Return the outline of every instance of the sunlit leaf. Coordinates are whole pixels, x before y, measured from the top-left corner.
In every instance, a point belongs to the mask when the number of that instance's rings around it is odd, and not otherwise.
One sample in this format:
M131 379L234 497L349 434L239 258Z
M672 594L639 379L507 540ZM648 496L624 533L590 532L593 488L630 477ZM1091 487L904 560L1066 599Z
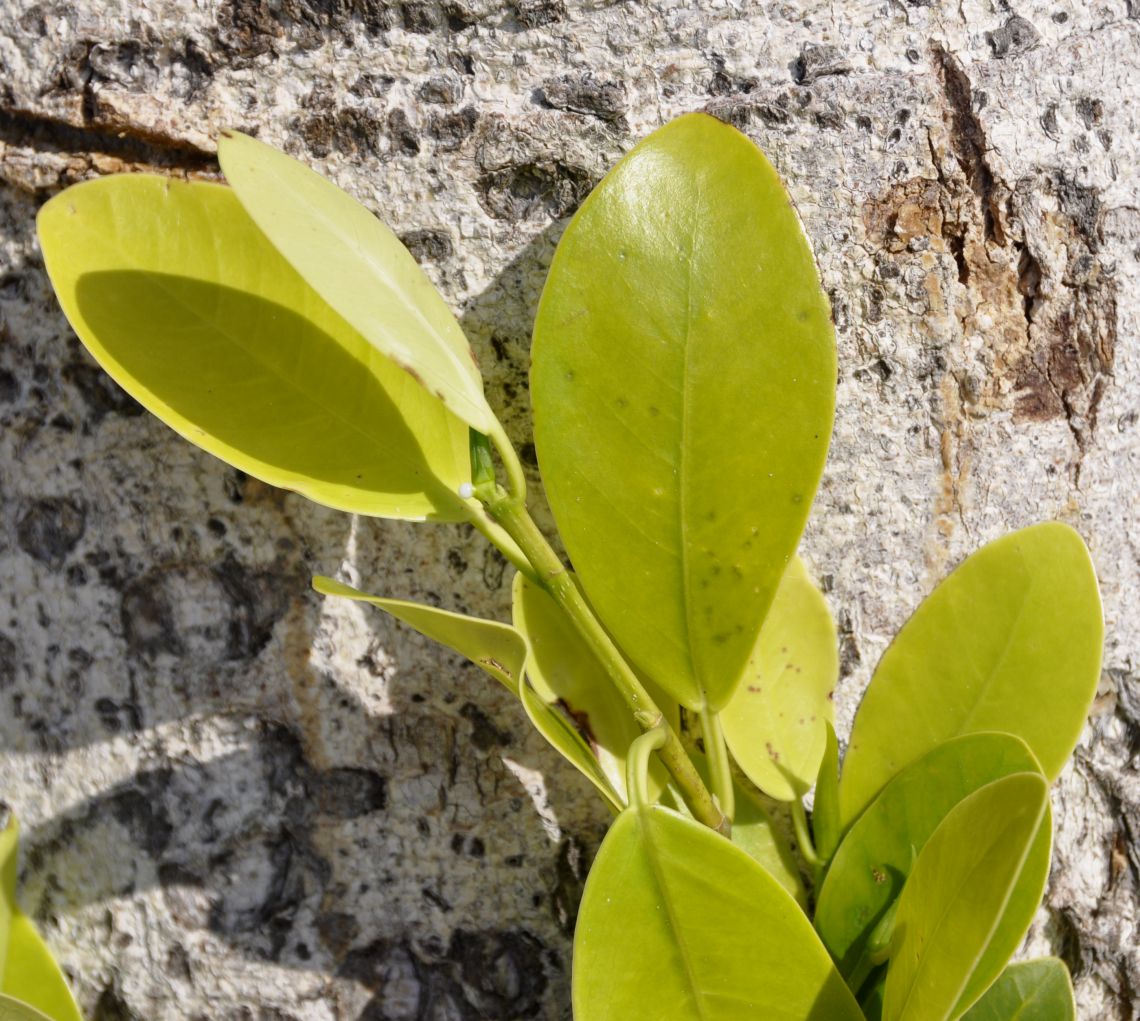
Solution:
M801 560L795 556L783 576L739 686L721 715L725 736L734 760L757 787L776 800L793 801L808 791L814 782L825 750L828 724L833 721L831 694L838 678L839 661L835 626L825 600L809 578Z
M528 641L530 649L527 672L537 694L570 722L592 750L611 786L624 798L626 779L626 759L630 744L642 733L628 707L609 679L604 667L552 598L521 574L516 574L513 586L513 623ZM654 759L649 772L650 797L656 799L667 782L667 773L659 760ZM650 693L673 727L679 723L677 706L649 683Z
M0 995L0 1019L16 1021L41 1021L44 1014L52 1021L82 1021L82 1017L60 969L32 922L17 906L15 895L18 837L18 827L14 816L10 816L6 828L0 832Z
M281 254L320 296L370 343L417 379L459 418L487 435L499 428L483 394L482 379L466 337L441 295L395 234L362 205L324 177L276 149L236 132L225 132L218 142L219 158L224 174L248 213Z
M575 1021L724 1021L758 1018L767 1021L862 1021L858 1007L796 902L758 863L715 832L660 806L638 806L622 813L604 840L586 884L574 936L573 1001Z
M963 1021L1074 1021L1076 1014L1072 985L1065 963L1055 957L1010 964L983 996L963 1017Z
M959 802L983 786L1010 774L1037 771L1037 762L1025 743L1009 734L970 734L939 746L895 776L849 830L834 857L819 893L814 922L818 932L844 974L849 976L861 959L868 935L902 889L917 856L946 816ZM1051 820L1048 807L1002 921L1001 935L995 936L986 955L999 955L998 968L1023 936L1037 908L1048 872L1051 839Z
M1054 780L1075 746L1098 682L1103 638L1103 621L1094 572L1086 547L1074 530L1056 522L1029 527L997 540L972 555L935 589L902 629L881 660L857 714L839 788L843 822L850 823L893 775L940 743L962 734L996 730L1018 735L1030 746L1048 780Z
M995 961L985 954L1023 869L1047 807L1047 782L1037 773L1016 773L980 788L951 810L921 850L899 900L884 996L883 1021L947 1021L960 1016L998 975L1006 961Z
M373 605L414 628L422 634L454 650L504 685L517 697L526 655L526 642L513 627L495 621L472 617L413 602L373 596L330 578L317 576L313 580L313 588L322 594L343 597Z
M723 708L740 677L784 570L794 552L822 469L832 422L836 370L833 329L808 246L779 177L758 149L738 131L703 114L677 118L638 145L591 194L565 232L554 258L535 324L532 376L536 446L549 500L565 545L589 599L619 644L639 667L690 709Z
M71 187L48 202L38 214L38 230L48 273L70 324L102 367L139 402L187 439L251 475L339 509L388 517L462 520L471 514L455 492L470 476L467 426L374 348L310 289L260 232L227 187L141 175L102 178Z

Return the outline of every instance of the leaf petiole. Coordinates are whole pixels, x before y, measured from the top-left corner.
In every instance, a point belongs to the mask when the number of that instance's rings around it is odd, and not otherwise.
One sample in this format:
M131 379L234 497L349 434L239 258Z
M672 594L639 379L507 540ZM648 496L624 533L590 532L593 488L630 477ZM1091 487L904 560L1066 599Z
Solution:
M733 820L735 813L734 786L726 742L719 714L706 705L705 709L699 713L713 791L721 810L729 821Z

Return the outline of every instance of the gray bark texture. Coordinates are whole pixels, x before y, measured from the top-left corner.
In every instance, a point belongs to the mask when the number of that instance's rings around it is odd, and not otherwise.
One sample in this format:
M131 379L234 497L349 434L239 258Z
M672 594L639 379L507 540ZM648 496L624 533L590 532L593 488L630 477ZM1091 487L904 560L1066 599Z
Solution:
M811 0L754 4L738 0L195 0L0 0L0 688L0 794L25 825L21 896L65 966L91 1018L427 1021L569 1017L570 937L585 868L609 820L588 786L532 733L508 695L458 658L359 606L316 598L308 576L339 572L372 590L506 619L511 571L478 535L462 528L350 519L244 477L184 442L119 392L81 349L50 294L33 230L37 205L71 181L124 170L216 177L214 138L227 126L251 131L321 169L394 226L460 315L488 379L489 393L538 485L526 390L530 322L552 252L569 213L635 140L678 113L705 108L748 132L783 173L807 229L834 309L840 353L839 411L828 468L802 549L840 624L839 732L844 736L876 660L918 602L967 552L1013 528L1056 517L1078 528L1095 556L1107 617L1104 681L1074 761L1054 789L1056 848L1048 893L1025 952L1060 954L1073 970L1082 1019L1140 1018L1140 344L1140 5L1134 0Z

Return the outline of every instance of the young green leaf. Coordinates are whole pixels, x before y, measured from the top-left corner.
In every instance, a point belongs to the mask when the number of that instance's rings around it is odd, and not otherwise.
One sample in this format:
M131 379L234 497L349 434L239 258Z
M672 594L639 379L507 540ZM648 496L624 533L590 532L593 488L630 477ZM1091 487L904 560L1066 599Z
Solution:
M841 816L849 824L896 773L937 745L961 734L995 730L1015 734L1029 745L1049 781L1055 779L1075 745L1094 694L1100 670L1103 623L1095 576L1088 552L1078 534L1061 523L1044 523L1005 536L973 554L936 588L906 624L881 659L856 717L840 784Z
M504 685L513 694L518 695L526 653L526 642L513 627L494 621L472 617L408 601L373 596L327 577L316 576L313 580L313 588L322 594L342 597L374 605L428 637L454 650Z
M726 740L735 761L756 786L776 800L793 801L808 791L816 777L826 746L828 725L834 720L830 697L838 677L839 662L835 626L823 596L812 583L801 560L795 556L783 575L741 682L721 716Z
M920 852L899 900L884 996L883 1021L947 1021L961 1016L999 974L1005 961L995 961L985 955L1033 845L1048 804L1047 783L1039 773L1018 773L990 783L967 797L950 811Z
M6 828L0 832L0 1018L7 1019L10 1014L15 1021L24 1018L34 1018L39 1021L44 1014L51 1021L82 1021L82 1017L60 969L31 921L19 908L15 898L18 827L14 816L10 816Z
M966 1012L962 1021L1075 1021L1076 1011L1070 977L1065 964L1057 958L1045 958L1009 965L977 1003Z
M71 325L101 366L136 399L185 438L251 475L337 509L388 517L463 521L472 513L455 492L470 476L467 426L371 346L299 277L257 228L227 187L141 175L106 177L69 188L44 205L37 221L48 274Z
M623 812L606 836L586 883L574 938L573 1011L577 1021L738 1021L742 1018L763 1018L767 1021L862 1021L859 1009L796 902L759 864L715 832L660 806L639 806Z
M939 746L894 777L851 828L838 848L818 895L814 925L845 976L852 975L864 954L867 938L888 907L898 897L919 853L950 811L965 798L982 787L1011 774L1038 771L1037 761L1022 740L1007 734L986 733L962 736ZM1048 870L1052 820L1047 809L1002 923L1017 945L1038 906ZM995 953L999 953L1009 937L994 940Z
M237 132L224 132L217 145L222 170L244 208L275 247L316 292L382 354L394 360L465 422L485 435L502 430L484 398L481 375L466 337L439 292L394 233L367 209L327 179L282 152Z
M537 695L571 721L590 748L612 788L625 798L626 756L631 744L643 732L625 702L610 682L603 665L552 598L521 574L516 574L513 585L513 626L527 639L530 655L525 669ZM649 775L651 798L656 799L667 782L668 775L660 761L654 758ZM673 726L677 727L679 714L675 703L660 699L658 691L652 690L655 700Z
M591 194L562 236L540 304L534 331L532 381L536 445L551 507L575 570L603 622L633 661L691 710L722 709L737 684L787 563L795 551L822 468L832 422L836 365L830 313L805 238L779 177L758 149L736 130L705 115L679 117L636 146Z

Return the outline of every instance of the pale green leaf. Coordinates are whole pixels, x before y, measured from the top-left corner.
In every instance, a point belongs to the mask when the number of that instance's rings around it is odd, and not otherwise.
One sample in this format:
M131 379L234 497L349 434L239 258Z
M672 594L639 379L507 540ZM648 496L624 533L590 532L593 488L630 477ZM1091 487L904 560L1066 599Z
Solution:
M826 746L828 725L833 721L831 695L838 678L839 661L835 625L823 596L809 578L801 559L795 557L784 574L738 688L720 715L726 740L735 761L756 786L776 800L793 801L808 791L816 777Z
M862 958L868 936L891 903L898 897L918 855L945 817L959 802L983 786L1011 774L1038 771L1037 761L1022 740L1007 734L982 733L963 736L939 746L895 776L849 830L835 854L818 896L814 925L845 976L850 976ZM1000 934L993 939L986 955L1000 957L998 968L1023 936L1038 906L1048 871L1052 821L1047 809L1003 919Z
M833 417L836 363L830 314L800 224L776 172L747 137L704 114L680 117L641 142L595 189L568 227L554 257L534 328L532 383L537 451L551 507L575 570L603 622L633 661L689 709L723 708L740 678L782 574L797 545L822 468Z
M903 628L880 661L856 717L840 784L841 816L849 824L896 773L940 743L962 734L990 731L1010 732L1026 741L1049 781L1055 779L1076 744L1099 679L1104 626L1094 572L1087 550L1077 533L1061 523L1046 523L1009 534L974 553L934 590Z
M1016 773L979 788L951 810L925 844L904 887L899 902L884 995L883 1021L947 1021L960 1016L998 975L1006 962L985 955L1022 871L1048 806L1047 782L1037 773Z
M750 1017L770 1021L862 1021L858 1007L796 902L758 863L715 832L660 806L640 806L623 812L604 840L586 884L575 934L572 990L575 1021L735 1021Z
M330 578L317 576L313 580L313 588L322 594L343 597L373 605L432 639L454 650L501 683L517 697L526 655L526 642L513 627L495 621L477 618L409 601L373 596Z
M1009 965L983 996L963 1017L963 1021L1075 1021L1076 1011L1071 980L1065 964L1057 958L1045 958Z
M260 232L227 187L141 175L108 177L71 187L48 202L38 214L38 230L48 273L70 324L99 363L133 397L187 439L251 475L339 509L386 517L464 520L472 515L455 491L469 477L468 427L354 330L303 281Z
M219 160L227 180L252 219L309 285L377 350L404 368L462 420L485 435L500 429L484 398L481 375L466 337L441 295L393 232L362 205L324 177L276 149L237 132L225 132L218 141Z
M19 908L15 899L18 828L14 814L0 835L0 995L0 1021L21 1021L25 1018L41 1018L40 1011L52 1021L82 1021L82 1017L60 969L32 922Z

